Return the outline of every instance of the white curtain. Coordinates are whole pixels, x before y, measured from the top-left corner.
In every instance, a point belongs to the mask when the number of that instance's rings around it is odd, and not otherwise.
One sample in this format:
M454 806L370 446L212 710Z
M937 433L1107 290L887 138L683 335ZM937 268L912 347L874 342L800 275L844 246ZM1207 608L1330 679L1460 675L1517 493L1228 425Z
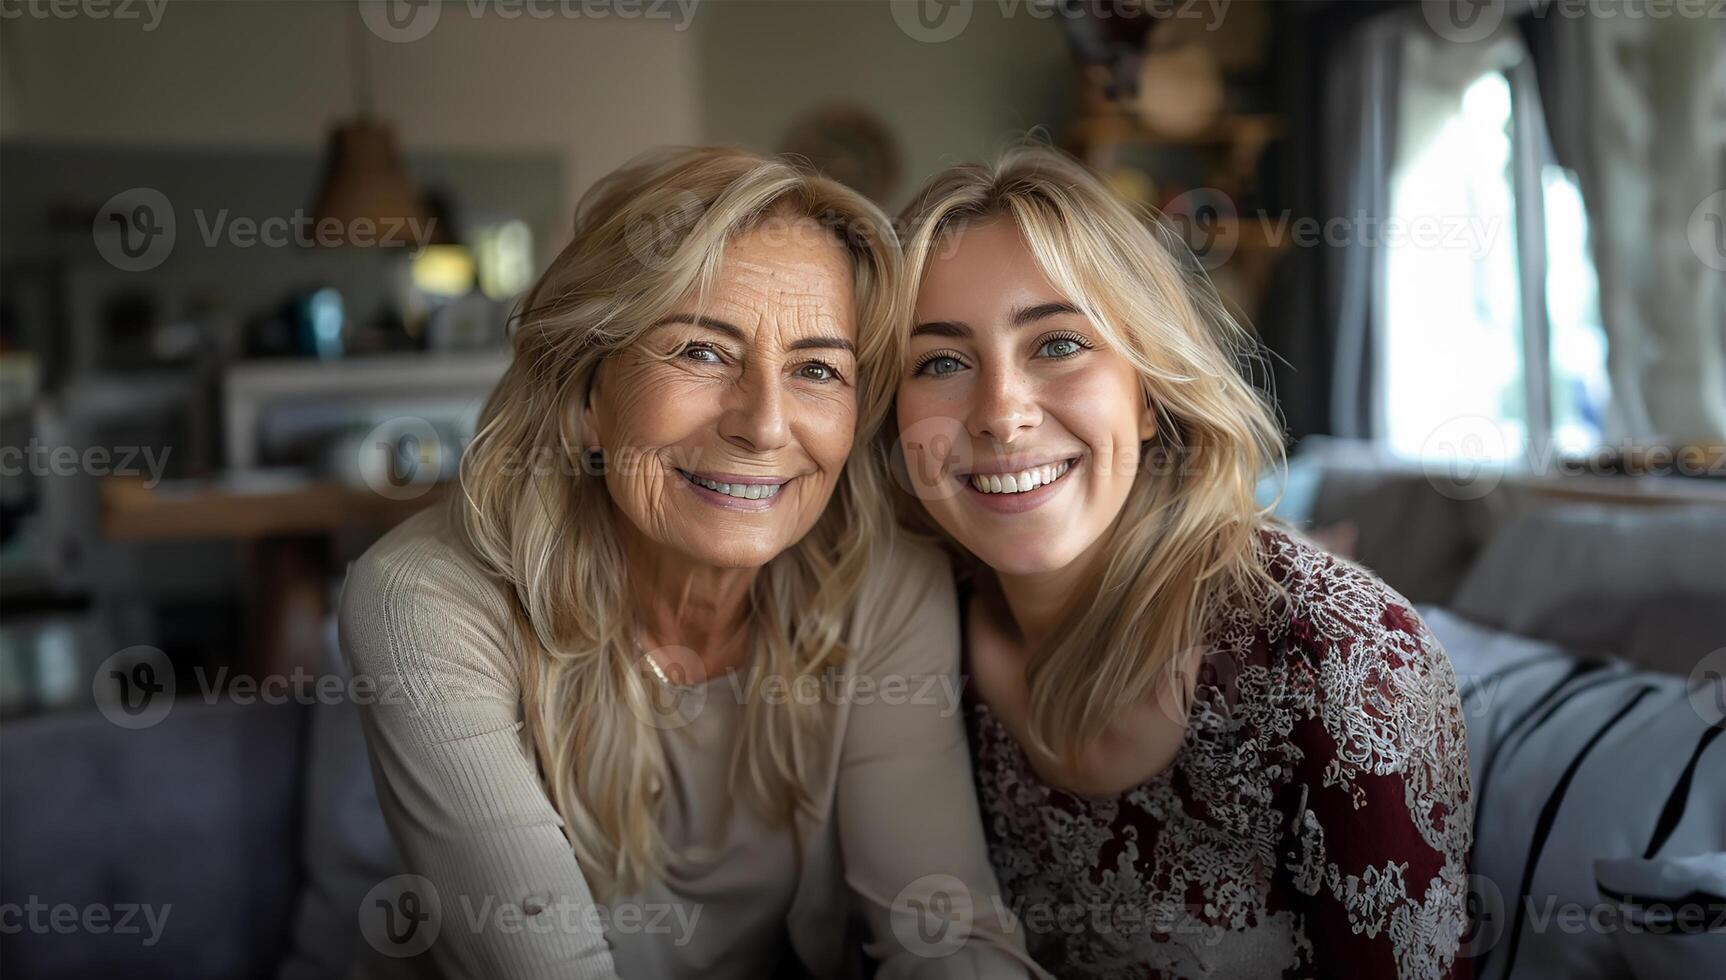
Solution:
M1567 16L1550 7L1527 22L1549 128L1560 162L1577 172L1592 229L1591 248L1600 284L1601 311L1609 342L1608 364L1613 390L1609 441L1717 446L1726 441L1726 19L1682 15L1669 3L1657 18L1644 3L1635 17L1628 5L1616 16Z

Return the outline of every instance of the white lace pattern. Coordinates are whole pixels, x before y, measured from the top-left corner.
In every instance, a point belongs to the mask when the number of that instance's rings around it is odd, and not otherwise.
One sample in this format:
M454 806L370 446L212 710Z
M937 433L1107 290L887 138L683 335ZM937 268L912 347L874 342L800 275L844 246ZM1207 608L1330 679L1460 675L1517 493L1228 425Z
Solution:
M1405 600L1369 573L1279 530L1260 533L1267 567L1288 595L1267 605L1231 604L1213 627L1185 742L1173 765L1146 783L1113 799L1087 799L1049 787L1036 776L1018 745L982 703L970 703L977 778L994 864L1035 959L1061 978L1311 977L1455 978L1469 975L1457 949L1466 924L1465 897L1472 814L1465 735L1454 673L1447 657Z

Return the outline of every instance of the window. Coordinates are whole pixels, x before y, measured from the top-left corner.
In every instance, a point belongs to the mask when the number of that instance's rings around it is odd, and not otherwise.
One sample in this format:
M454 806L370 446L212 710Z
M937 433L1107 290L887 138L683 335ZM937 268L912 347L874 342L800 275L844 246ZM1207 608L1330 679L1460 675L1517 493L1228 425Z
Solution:
M1536 458L1547 452L1582 453L1601 444L1608 384L1594 270L1587 249L1587 219L1574 175L1552 163L1539 108L1525 65L1483 72L1467 83L1457 99L1405 98L1403 122L1425 136L1401 142L1405 152L1392 173L1383 342L1380 346L1384 434L1392 451L1410 457L1468 457L1474 460Z
M1565 455L1583 454L1604 443L1605 421L1610 388L1607 371L1607 342L1599 308L1598 282L1587 247L1588 225L1581 192L1574 174L1552 163L1542 168L1547 260L1546 305L1549 322L1550 390L1553 446Z

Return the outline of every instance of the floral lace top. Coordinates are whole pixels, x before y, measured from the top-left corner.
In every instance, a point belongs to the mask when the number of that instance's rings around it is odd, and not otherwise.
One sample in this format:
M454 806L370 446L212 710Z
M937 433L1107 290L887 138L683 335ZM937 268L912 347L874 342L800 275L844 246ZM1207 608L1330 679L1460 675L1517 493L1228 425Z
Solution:
M1173 764L1148 782L1115 798L1091 799L1052 788L1038 778L1018 744L980 701L968 702L977 779L993 863L1034 958L1059 978L1465 977L1471 971L1457 950L1463 934L1472 815L1465 734L1453 668L1441 648L1404 599L1369 573L1277 529L1260 532L1268 570L1288 591L1255 616L1236 603L1214 624L1183 746Z

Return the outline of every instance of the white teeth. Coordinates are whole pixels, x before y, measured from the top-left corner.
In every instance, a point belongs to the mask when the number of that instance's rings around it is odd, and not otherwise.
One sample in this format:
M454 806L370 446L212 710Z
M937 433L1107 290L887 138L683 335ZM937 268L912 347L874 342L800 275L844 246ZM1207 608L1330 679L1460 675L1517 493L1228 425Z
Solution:
M694 474L685 473L686 477L696 484L719 493L742 499L763 499L775 496L784 484L728 484L707 479Z
M1016 473L1002 474L975 474L970 477L971 486L982 493L1022 493L1053 482L1066 473L1071 466L1070 462L1064 461L1059 463L1030 468Z

